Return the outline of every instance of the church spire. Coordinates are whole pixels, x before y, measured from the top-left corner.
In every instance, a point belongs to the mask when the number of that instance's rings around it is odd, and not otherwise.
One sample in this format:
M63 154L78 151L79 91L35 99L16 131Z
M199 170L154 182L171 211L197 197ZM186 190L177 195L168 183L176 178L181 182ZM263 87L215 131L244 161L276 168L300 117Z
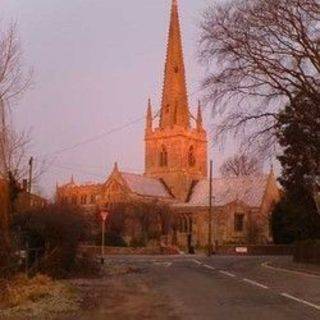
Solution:
M170 26L169 31L169 36L167 48L167 55L166 59L164 80L162 98L160 122L160 127L163 128L171 127L177 125L187 128L190 128L190 123L188 101L185 76L185 71L183 55L182 40L181 35L177 0L173 0L172 2Z

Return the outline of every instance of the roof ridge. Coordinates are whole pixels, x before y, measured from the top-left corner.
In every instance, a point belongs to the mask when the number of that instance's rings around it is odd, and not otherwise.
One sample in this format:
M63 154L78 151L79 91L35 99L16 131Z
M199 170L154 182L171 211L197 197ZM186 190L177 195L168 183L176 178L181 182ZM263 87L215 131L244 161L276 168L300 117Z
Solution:
M124 171L120 171L121 174L126 174L139 176L143 176L143 174L136 173L132 172Z
M121 174L125 174L135 176L137 176L144 179L149 180L157 181L157 182L161 183L161 181L157 178L150 177L146 176L143 174L135 173L120 171Z
M238 180L242 179L251 180L256 180L253 178L266 178L266 179L270 176L267 174L260 174L262 175L251 176L247 176L229 177L213 177L213 180ZM199 181L207 181L210 179L208 178L203 178L203 179Z

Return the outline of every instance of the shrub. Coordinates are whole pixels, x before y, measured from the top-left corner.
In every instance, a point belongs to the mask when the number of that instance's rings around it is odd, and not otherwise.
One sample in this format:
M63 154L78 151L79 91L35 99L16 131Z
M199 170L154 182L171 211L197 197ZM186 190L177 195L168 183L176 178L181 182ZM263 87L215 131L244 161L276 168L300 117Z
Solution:
M115 247L127 247L127 244L121 235L115 232L111 231L105 233L105 244L106 246ZM99 234L97 234L95 238L95 245L100 246L101 244L101 233Z
M306 203L306 202L299 199L293 199L287 196L282 198L280 202L276 206L272 214L272 221L271 219L274 242L277 244L290 244L297 241L320 238L320 216L313 211Z
M127 244L123 238L118 234L114 233L107 233L106 236L106 244L107 246L116 247L127 247Z
M137 248L145 247L146 246L146 242L144 238L142 237L138 238L133 238L130 242L130 247Z
M77 249L80 241L85 238L88 230L88 226L86 217L80 209L67 205L54 204L47 207L26 212L16 216L14 226L22 231L24 240L28 243L29 248L38 248L41 253L40 265L39 266L41 271L55 277L64 277L71 272L76 260ZM28 255L32 264L34 261L32 255Z

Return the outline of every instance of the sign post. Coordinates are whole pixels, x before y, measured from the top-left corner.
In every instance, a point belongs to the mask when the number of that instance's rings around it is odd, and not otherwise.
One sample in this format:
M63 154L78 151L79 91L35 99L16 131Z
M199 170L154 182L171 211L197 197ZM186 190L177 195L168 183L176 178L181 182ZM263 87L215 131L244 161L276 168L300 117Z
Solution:
M102 266L104 263L105 257L104 259L105 254L105 250L104 252L105 246L105 228L106 220L109 214L107 211L101 211L100 215L102 220L102 231L101 248L101 262Z
M209 201L208 220L208 242L207 247L208 253L207 253L209 257L211 256L213 251L212 242L212 202L213 192L212 188L213 174L213 162L211 159L210 164L210 170L209 189Z

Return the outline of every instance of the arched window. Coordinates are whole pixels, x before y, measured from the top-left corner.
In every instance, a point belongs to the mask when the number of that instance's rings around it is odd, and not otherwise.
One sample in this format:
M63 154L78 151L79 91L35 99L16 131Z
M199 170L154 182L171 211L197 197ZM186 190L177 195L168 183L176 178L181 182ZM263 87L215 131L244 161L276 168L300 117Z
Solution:
M161 147L160 156L160 166L162 167L166 167L168 164L168 155L167 150L165 146L163 146Z
M237 232L243 232L244 230L244 225L245 215L241 213L235 213L234 218L234 231Z
M194 148L192 145L189 149L188 156L188 162L190 167L194 167L196 163Z

